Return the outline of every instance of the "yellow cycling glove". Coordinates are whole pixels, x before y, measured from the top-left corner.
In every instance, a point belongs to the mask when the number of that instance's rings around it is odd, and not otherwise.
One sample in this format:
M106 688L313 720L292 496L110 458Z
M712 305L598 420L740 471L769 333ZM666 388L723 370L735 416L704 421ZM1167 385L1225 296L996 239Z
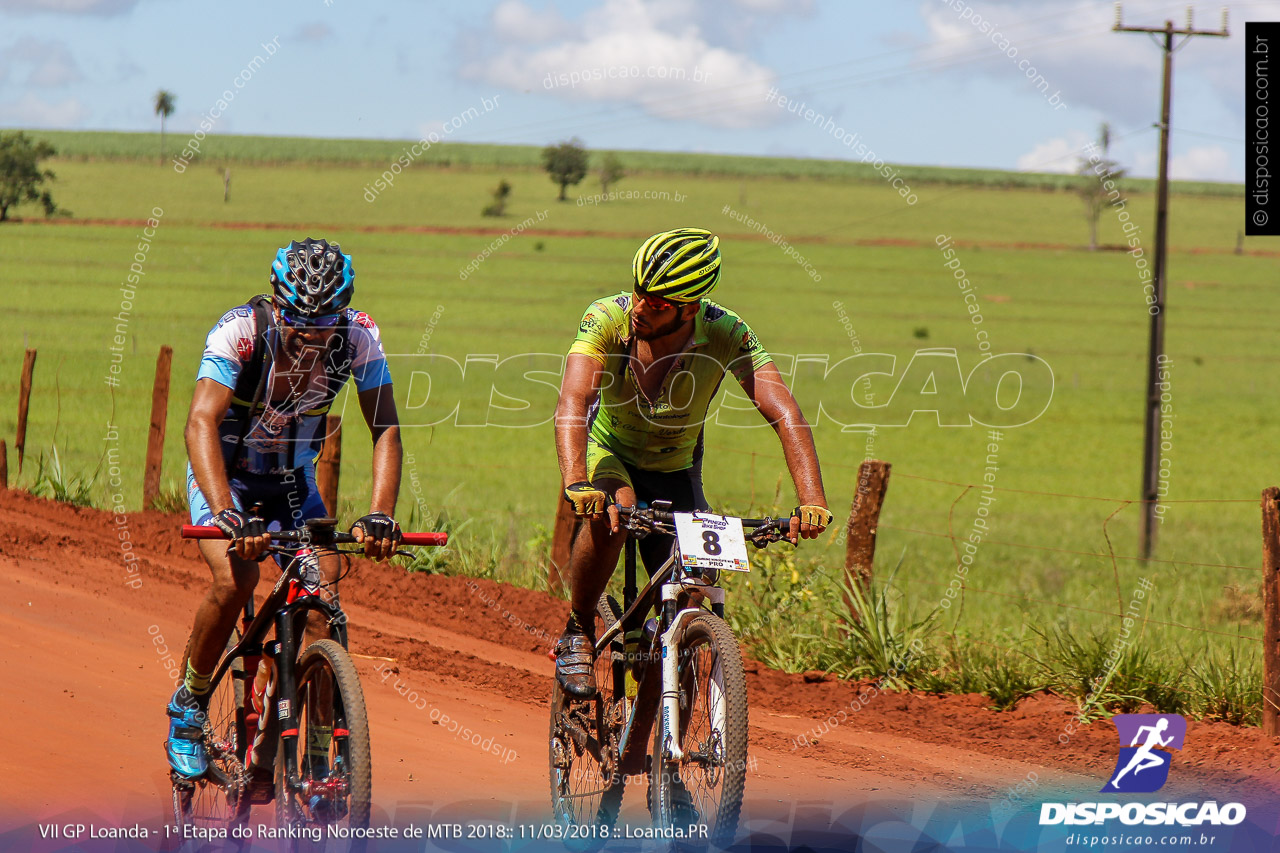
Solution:
M607 496L603 491L585 480L570 485L564 489L564 498L573 508L575 515L583 517L603 512L607 504Z
M824 507L813 505L803 505L796 508L792 513L793 517L798 517L802 524L808 524L815 527L824 528L829 525L833 517L832 513Z

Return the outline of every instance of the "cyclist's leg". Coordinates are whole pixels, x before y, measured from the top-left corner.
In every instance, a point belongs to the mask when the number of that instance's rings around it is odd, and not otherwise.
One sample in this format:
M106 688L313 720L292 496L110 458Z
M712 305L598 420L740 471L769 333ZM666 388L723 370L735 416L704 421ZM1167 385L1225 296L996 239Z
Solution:
M571 544L569 562L564 575L570 593L571 615L556 646L557 678L567 691L580 697L595 694L593 638L596 606L607 585L626 538L625 532L612 533L607 517L584 521L578 525ZM624 506L635 506L635 495L624 465L607 449L589 440L587 447L588 480L604 490L617 503Z
M586 631L593 626L597 604L606 587L626 538L625 532L612 533L607 515L601 518L578 524L572 541L566 579L570 592L571 607ZM628 468L612 451L589 438L586 449L587 479L610 495L613 501L622 506L635 506L636 496Z
M209 682L233 628L240 609L252 594L258 579L257 563L244 561L226 552L227 542L220 540L201 540L198 546L212 574L212 583L198 608L184 658L182 683L176 689L167 709L170 720L169 738L166 743L170 765L181 775L191 778L201 775L208 763L199 736L211 686ZM209 524L213 515L188 466L188 492L192 523L200 525ZM232 479L232 496L236 507L242 507L242 483Z
M199 549L212 574L212 583L198 609L187 648L188 672L195 671L196 679L212 675L240 611L253 593L259 578L258 563L241 559L227 551L227 542L223 540L199 540ZM188 485L192 524L209 525L213 516L188 467ZM241 479L232 476L230 483L233 502L238 509L244 510L247 488ZM201 694L197 688L192 693Z
M588 630L593 625L596 606L608 583L626 538L625 532L611 533L609 519L605 517L580 523L572 540L566 578L570 593L570 601L573 612L580 615L583 627ZM592 481L622 506L635 506L635 493L630 484L620 479L610 477Z

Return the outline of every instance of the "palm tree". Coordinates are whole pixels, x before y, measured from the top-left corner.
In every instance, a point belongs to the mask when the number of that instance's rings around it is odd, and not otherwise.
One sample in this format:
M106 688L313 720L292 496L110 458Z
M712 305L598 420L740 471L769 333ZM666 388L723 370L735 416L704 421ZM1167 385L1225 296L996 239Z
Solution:
M154 111L161 119L160 159L162 165L164 160L164 120L174 112L176 96L166 90L160 89L156 94L154 100Z

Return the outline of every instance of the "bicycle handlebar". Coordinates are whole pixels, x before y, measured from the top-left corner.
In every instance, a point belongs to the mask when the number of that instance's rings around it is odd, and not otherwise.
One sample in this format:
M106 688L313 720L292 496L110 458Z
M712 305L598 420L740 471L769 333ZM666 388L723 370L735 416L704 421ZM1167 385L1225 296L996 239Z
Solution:
M448 541L448 534L443 532L403 532L400 545L421 546L445 546ZM182 525L181 538L190 539L230 539L221 529L215 526L188 525ZM316 537L308 531L300 530L268 531L272 541L283 542L307 542L314 541ZM334 544L353 544L357 541L352 534L335 530L333 534Z
M790 516L778 518L739 518L744 528L748 528L761 532L766 532L771 528L783 533L789 531ZM618 506L619 515L626 518L636 515L652 518L655 522L674 523L675 512L661 509Z

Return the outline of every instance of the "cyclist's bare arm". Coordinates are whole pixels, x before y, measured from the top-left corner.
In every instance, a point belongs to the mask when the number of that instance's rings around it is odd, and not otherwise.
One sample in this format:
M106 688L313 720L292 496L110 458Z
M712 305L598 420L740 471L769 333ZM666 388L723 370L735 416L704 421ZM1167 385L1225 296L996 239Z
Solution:
M555 416L555 431L558 456L563 486L586 480L586 440L588 432L587 414L590 406L598 396L604 365L589 356L578 354L568 355Z
M392 383L359 392L358 397L362 413L370 431L373 443L372 482L370 512L394 516L401 478L403 453ZM372 545L366 548L366 555L379 559L391 556L395 549L395 543L387 539L382 541L381 547ZM362 541L363 530L357 526L356 537ZM336 508L330 508L330 512L336 512Z
M586 446L588 431L588 411L592 403L597 399L604 376L603 364L588 356L576 353L568 355L555 416L555 431L558 457L562 478L562 487L585 481L587 477ZM606 513L594 513L588 517L594 520L608 515L613 533L619 531L619 519L615 508L610 506Z
M196 481L211 510L214 514L233 506L230 489L220 442L219 427L231 402L233 390L208 377L197 380L184 432L185 444Z
M739 381L747 396L778 434L793 481L801 504L827 508L819 464L810 428L797 403L774 364L769 362L754 370L743 374ZM824 528L808 524L799 525L798 519L792 523L792 532L807 538L816 538Z
M206 377L197 380L184 432L185 443L195 479L212 513L216 514L234 507L220 442L219 427L231 402L233 390L211 378ZM252 560L262 554L269 545L269 537L265 535L237 541L234 552L241 558Z

